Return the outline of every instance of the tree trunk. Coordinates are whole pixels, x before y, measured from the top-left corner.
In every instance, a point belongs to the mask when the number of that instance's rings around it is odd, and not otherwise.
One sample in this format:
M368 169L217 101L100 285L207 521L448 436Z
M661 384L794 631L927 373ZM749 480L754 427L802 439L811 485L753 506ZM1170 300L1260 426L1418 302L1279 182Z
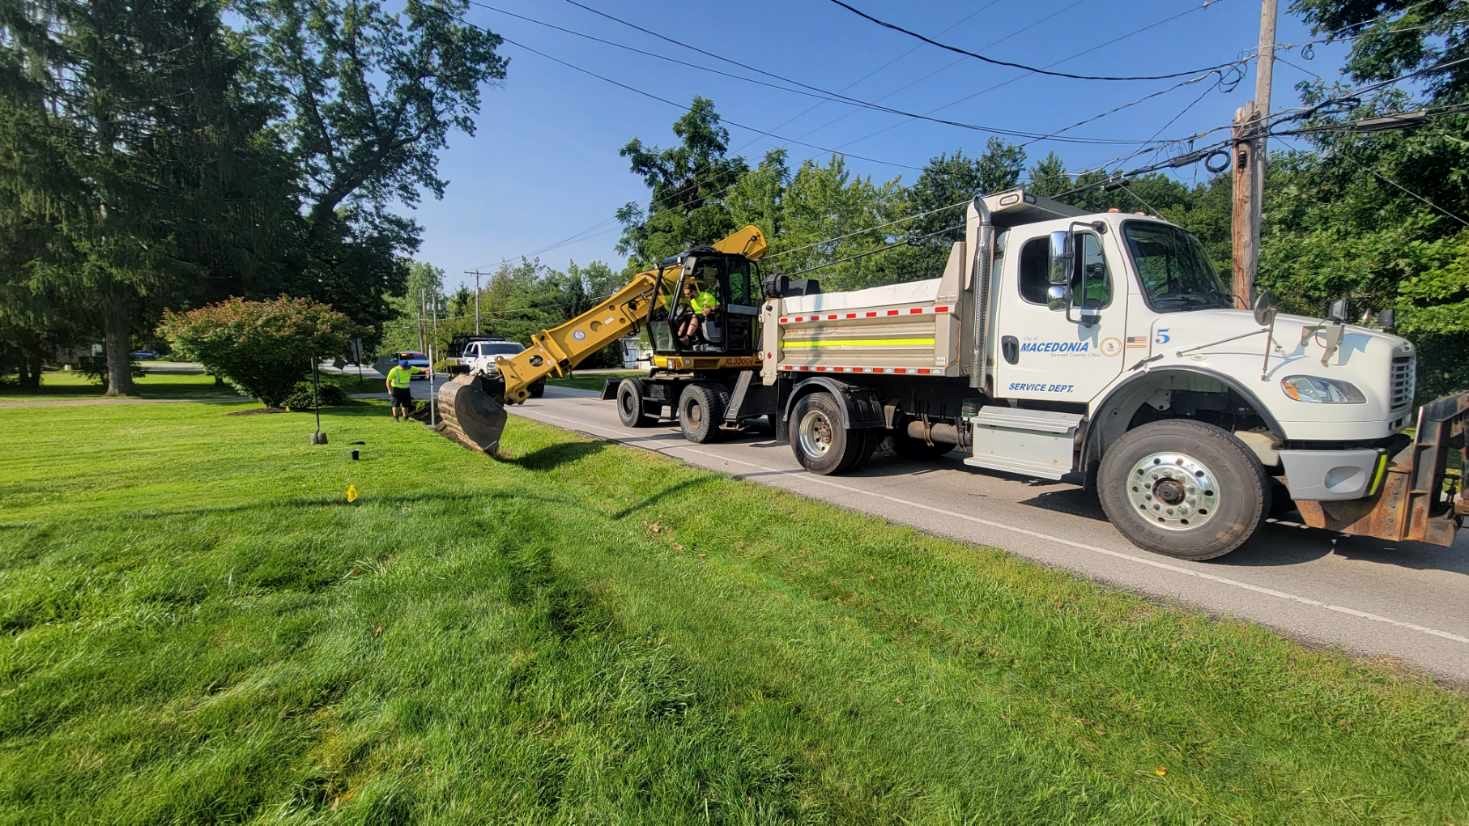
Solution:
M104 344L107 372L105 393L109 396L126 396L132 392L132 379L130 367L130 306L129 297L125 288L115 285L107 291L104 327Z
M39 392L41 385L44 362L42 354L36 351L31 351L26 354L22 370L22 383L25 388L33 392Z

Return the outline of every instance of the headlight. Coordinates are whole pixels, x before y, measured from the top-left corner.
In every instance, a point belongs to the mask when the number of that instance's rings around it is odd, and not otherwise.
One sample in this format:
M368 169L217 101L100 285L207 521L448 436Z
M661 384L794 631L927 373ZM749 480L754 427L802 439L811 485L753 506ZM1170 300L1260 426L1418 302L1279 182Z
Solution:
M1284 378L1281 382L1282 391L1291 399L1302 402L1333 404L1356 404L1365 402L1365 397L1355 386L1347 382L1310 376L1297 375Z

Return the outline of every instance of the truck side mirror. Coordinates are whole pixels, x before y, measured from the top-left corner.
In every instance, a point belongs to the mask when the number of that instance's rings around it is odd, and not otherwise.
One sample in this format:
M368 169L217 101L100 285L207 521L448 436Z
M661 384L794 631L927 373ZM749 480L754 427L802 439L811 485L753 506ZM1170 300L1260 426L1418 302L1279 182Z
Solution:
M1047 291L1047 306L1050 311L1068 311L1071 305L1072 295L1069 285L1065 284L1052 284Z
M1386 332L1395 332L1395 308L1388 308L1379 312L1377 316L1377 324Z
M1348 316L1348 304L1346 298L1342 298L1334 301L1330 304L1328 312L1328 320L1337 323L1344 323Z
M1050 233L1049 240L1049 283L1053 285L1069 285L1071 281L1074 257L1073 234L1068 230L1057 230Z
M1267 327L1272 325L1277 312L1277 303L1273 294L1268 290L1263 290L1257 296L1253 305L1253 317L1257 324Z

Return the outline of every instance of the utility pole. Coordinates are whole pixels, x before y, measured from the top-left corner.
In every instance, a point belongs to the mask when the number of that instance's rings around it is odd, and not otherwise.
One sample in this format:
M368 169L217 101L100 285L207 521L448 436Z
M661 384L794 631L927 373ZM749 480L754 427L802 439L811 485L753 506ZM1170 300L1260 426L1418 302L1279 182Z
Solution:
M436 290L431 304L432 320L432 330L429 340L428 358L429 362L428 378L429 382L429 397L430 427L435 429L437 425L436 414L437 402L435 380L435 352L434 345L437 333L438 311L439 300Z
M463 272L467 275L473 275L475 279L474 304L475 322L475 335L481 334L480 317L480 276L490 274L475 270L471 270Z
M1257 269L1267 149L1265 137L1270 114L1277 12L1277 0L1261 0L1260 32L1256 61L1255 100L1237 110L1232 133L1233 141L1232 253L1233 263L1232 294L1247 307L1252 300Z

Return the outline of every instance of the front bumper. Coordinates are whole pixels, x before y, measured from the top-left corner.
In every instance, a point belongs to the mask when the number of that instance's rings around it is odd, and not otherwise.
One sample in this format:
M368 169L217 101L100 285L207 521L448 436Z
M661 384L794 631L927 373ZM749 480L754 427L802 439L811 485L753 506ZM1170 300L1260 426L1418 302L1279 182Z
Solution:
M1469 417L1469 391L1427 403L1418 411L1416 435L1412 443L1367 476L1366 497L1345 498L1363 477L1357 473L1366 451L1330 451L1326 461L1303 460L1300 456L1293 457L1301 477L1299 482L1292 480L1290 487L1303 520L1309 526L1392 541L1420 541L1446 546L1452 544L1469 508L1459 493L1457 481L1446 482L1447 462L1451 447L1459 452L1462 467L1469 456L1465 433ZM1288 480L1292 469L1286 453L1312 453L1283 451ZM1335 492L1328 482L1338 481Z

